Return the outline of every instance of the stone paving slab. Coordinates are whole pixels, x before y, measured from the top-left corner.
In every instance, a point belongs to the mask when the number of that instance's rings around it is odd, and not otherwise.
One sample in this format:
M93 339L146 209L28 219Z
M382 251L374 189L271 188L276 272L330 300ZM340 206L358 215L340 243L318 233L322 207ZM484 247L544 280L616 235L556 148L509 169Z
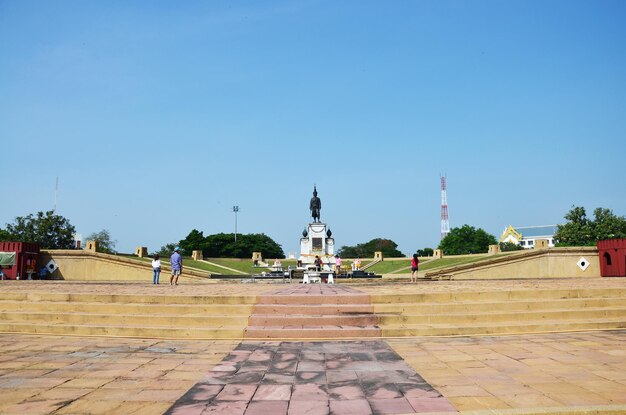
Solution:
M458 410L500 409L505 410L539 408L583 408L597 405L622 406L626 414L626 347L626 331L608 331L602 332L523 335L494 337L423 338L418 342L414 339L396 339L387 341L403 358L435 388L451 401Z
M0 339L0 414L85 414L89 413L118 414L140 413L153 414L163 413L175 401L197 382L205 372L223 359L239 342L207 341L202 342L131 339L1 334Z
M233 363L226 367L218 366L193 387L165 413L172 414L228 413L233 408L233 403L237 402L236 410L246 414L337 414L394 414L415 413L418 407L430 412L444 410L455 411L451 403L430 385L409 366L402 362L402 358L389 347L385 341L372 341L322 342L242 342L224 361ZM273 374L283 375L284 383L277 382ZM384 368L385 363L397 364L392 370ZM278 370L282 363L294 362Z
M616 331L504 336L396 339L361 343L347 342L320 342L305 348L302 342L260 342L126 339L12 334L0 334L0 414L160 414L193 397L196 402L187 409L203 409L234 379L242 390L228 388L222 413L283 413L287 403L287 414L344 413L366 414L392 407L401 410L407 402L416 413L432 410L475 415L512 414L626 414L626 330ZM407 371L416 375L405 383ZM320 370L308 370L321 363Z

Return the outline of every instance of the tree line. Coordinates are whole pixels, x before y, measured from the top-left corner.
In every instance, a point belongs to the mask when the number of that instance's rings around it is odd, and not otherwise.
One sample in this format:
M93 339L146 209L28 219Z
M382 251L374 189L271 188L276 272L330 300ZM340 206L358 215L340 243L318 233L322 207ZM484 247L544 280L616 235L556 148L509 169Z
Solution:
M154 253L169 256L178 245L187 256L194 250L201 250L205 257L251 258L253 252L261 252L265 258L286 258L282 247L266 234L237 234L237 243L233 233L221 233L204 236L203 232L193 229L185 238L177 242L166 244ZM598 240L620 238L626 238L626 217L615 215L611 209L596 208L593 213L593 218L588 217L584 207L573 206L565 216L566 222L558 226L554 237L556 246L594 246ZM13 223L6 224L5 228L0 228L0 241L16 241L36 243L43 249L74 249L75 228L68 219L52 211L40 212L15 218ZM447 255L455 255L488 252L489 245L497 244L496 237L481 229L466 224L460 227L451 229L450 233L441 241L438 247ZM375 238L368 242L350 246L342 246L338 251L339 255L349 258L364 258L373 257L375 252L380 251L384 257L404 257L393 240L384 238ZM115 253L116 242L106 229L90 234L85 240L98 240L98 252ZM500 243L501 251L523 249L518 245L512 243ZM428 247L415 251L419 256L429 256L433 254L433 249Z

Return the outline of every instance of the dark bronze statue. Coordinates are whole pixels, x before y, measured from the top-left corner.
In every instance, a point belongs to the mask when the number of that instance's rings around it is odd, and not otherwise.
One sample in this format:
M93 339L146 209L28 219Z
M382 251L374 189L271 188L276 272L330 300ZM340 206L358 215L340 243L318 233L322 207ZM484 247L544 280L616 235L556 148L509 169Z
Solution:
M310 201L310 208L311 212L314 222L320 222L321 201L319 197L317 197L317 193L316 186L314 186L313 196Z

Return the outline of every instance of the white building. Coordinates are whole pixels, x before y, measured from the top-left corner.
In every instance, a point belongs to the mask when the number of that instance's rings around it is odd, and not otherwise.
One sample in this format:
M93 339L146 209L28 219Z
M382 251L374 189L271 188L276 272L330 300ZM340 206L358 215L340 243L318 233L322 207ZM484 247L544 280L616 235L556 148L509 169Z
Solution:
M510 225L509 227L505 229L500 239L500 242L511 242L521 246L526 249L534 248L535 244L535 241L540 239L547 240L549 247L554 247L554 236L557 229L557 225L532 226L524 227L514 227Z

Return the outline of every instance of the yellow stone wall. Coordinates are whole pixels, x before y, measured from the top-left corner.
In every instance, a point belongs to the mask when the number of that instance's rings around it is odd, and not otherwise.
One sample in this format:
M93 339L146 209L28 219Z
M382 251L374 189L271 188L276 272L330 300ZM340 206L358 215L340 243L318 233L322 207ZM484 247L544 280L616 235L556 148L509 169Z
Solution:
M453 275L455 279L492 279L515 278L558 278L581 277L600 277L599 255L596 248L551 248L545 249L525 251L504 257L498 257L482 262L454 267L425 274L442 274ZM579 259L584 257L590 264L584 272L577 264Z
M152 268L150 262L145 262L135 259L100 253L78 250L42 250L39 262L44 264L53 258L59 267L51 277L55 279L61 279L71 281L143 281L152 282ZM182 278L188 277L196 279L209 279L211 274L183 268ZM161 279L168 279L171 271L166 259L163 263Z

